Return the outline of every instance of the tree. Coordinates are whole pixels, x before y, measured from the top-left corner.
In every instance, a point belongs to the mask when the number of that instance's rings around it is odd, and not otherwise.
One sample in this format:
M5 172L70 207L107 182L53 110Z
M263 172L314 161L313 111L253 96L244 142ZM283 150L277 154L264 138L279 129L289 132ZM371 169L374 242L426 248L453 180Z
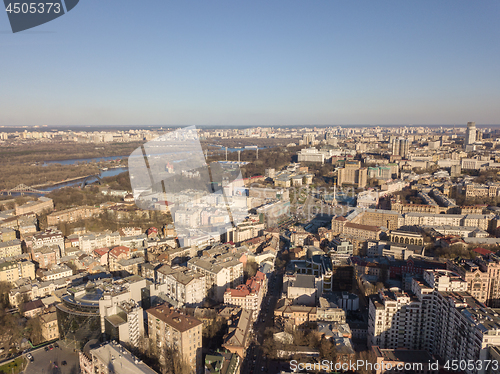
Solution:
M252 261L247 261L246 266L244 271L245 279L251 278L252 277L256 275L258 269L258 265L256 262Z
M373 351L369 350L365 350L367 351L361 351L356 353L355 361L360 360L364 362L372 362L370 363L376 362L376 360L374 356ZM365 365L363 365L358 368L358 373L363 374L371 374L372 372L373 371L367 369Z
M262 344L264 354L269 357L273 359L277 357L277 346L276 342L272 336L264 338L263 345Z
M12 286L10 282L6 282L2 281L1 283L0 281L0 306L2 310L10 306L9 297L9 293L12 288Z
M161 365L162 369L162 374L190 374L190 367L185 361L180 354L178 350L176 350L166 345L164 346L162 358L160 361L164 363Z
M328 358L328 360L336 362L337 353L335 343L332 342L327 339L323 338L324 339L321 339L319 347L320 357Z
M41 343L43 341L42 332L42 328L40 318L39 316L29 319L26 328L29 338L31 341L33 345L37 345Z

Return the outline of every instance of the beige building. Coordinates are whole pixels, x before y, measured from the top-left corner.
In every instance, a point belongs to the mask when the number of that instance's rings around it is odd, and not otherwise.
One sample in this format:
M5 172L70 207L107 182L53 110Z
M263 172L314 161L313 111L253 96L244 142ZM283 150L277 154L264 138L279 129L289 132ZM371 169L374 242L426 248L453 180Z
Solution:
M45 341L49 341L54 340L59 338L59 331L56 311L53 312L45 313L40 316L40 321L42 333L42 336Z
M0 242L0 258L5 257L11 257L16 256L22 254L21 242L17 239L16 239L4 242Z
M149 337L160 353L165 346L170 347L179 352L181 356L190 367L193 373L201 371L202 361L202 322L195 318L184 314L173 309L169 308L168 304L164 304L147 310Z
M446 264L448 269L457 273L467 284L468 292L479 301L487 304L488 306L497 308L500 307L500 283L498 280L500 276L500 258L491 254L486 258L479 257L474 260L448 260Z
M390 230L395 230L401 226L402 222L402 215L398 212L389 210L377 209L367 209L359 211L359 210L354 212L351 222L366 225L376 226L380 227L384 227ZM350 216L346 217L349 221Z
M45 197L41 197L36 201L30 201L20 206L16 206L15 211L16 211L16 215L20 215L29 213L33 213L38 214L48 211L52 211L54 208L53 200L49 198Z
M19 272L17 264L14 262L4 262L0 264L0 281L4 282L8 282L11 283L17 281L19 278Z
M348 222L344 226L343 230L343 234L347 236L352 237L359 239L366 240L379 239L381 231L379 227L375 226L365 225Z
M0 228L0 242L4 242L11 241L16 239L16 231L10 228Z
M313 307L301 305L287 305L277 308L274 312L275 319L276 318L290 321L294 326L300 326L308 322L313 322L317 321L317 307Z
M47 224L50 226L65 222L75 222L80 220L87 219L91 218L99 214L99 208L88 206L84 206L82 207L76 207L60 211L57 211L47 215Z
M360 188L362 188L366 186L368 178L368 169L361 167L361 161L346 161L344 168L338 170L338 185L341 186L345 184L354 185Z
M391 291L381 290L379 294L371 298L369 308L368 333L368 344L385 349L425 350L431 354L442 358L443 361L452 360L468 362L488 359L489 347L500 345L500 319L496 311L485 306L467 292L460 291L464 286L453 273L441 272L443 273L429 272L426 279L434 283L434 287L413 277L411 295L391 288ZM468 366L460 369L467 374L486 374L486 368ZM440 287L449 291L439 291Z
M465 187L465 193L466 197L470 198L477 197L487 197L492 198L497 196L498 192L499 184L490 184L486 185L472 184L467 184Z

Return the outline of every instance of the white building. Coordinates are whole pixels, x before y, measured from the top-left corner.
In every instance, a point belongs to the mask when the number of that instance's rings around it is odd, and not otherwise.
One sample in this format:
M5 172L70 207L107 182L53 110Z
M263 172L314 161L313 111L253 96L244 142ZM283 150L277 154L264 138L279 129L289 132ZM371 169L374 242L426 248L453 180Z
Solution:
M243 282L243 264L236 258L231 259L227 258L219 260L217 258L209 259L193 258L188 261L188 268L205 276L205 286L207 297L214 299L215 301L222 302L224 299L224 293L227 288L235 287Z
M240 285L232 289L227 289L224 295L224 303L229 305L238 306L244 309L257 311L257 313L253 313L254 318L258 317L258 312L261 308L261 303L266 291L266 277L262 272L258 271L255 276L248 280L245 285Z
M206 295L206 277L204 274L198 273L185 267L178 266L172 267L168 265L164 265L158 269L156 274L157 288L159 292L163 292L166 296L176 302L178 306L182 305L191 306L200 306L205 299Z
M60 264L58 265L52 265L49 270L41 270L42 276L42 280L45 281L53 281L53 280L65 278L70 276L73 275L73 270L66 265L64 264Z
M449 360L475 361L488 359L488 347L500 345L500 318L496 312L476 300L468 293L462 290L467 287L454 273L439 270L426 272L424 282L413 278L411 295L395 290L390 291L384 290L370 300L368 330L368 344L372 346L376 345L385 349L423 349L434 355L441 357L444 361ZM480 368L474 366L463 369L467 374L486 373L485 367Z
M79 353L79 357L80 369L82 374L158 374L156 372L133 355L119 344L111 342L109 342L95 348L85 349Z

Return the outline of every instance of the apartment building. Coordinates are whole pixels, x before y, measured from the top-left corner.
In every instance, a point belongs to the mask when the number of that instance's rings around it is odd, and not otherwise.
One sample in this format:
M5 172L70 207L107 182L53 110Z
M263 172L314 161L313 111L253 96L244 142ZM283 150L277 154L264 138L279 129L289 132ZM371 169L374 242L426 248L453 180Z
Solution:
M283 320L288 321L294 326L300 326L306 323L311 322L317 322L317 307L308 306L302 305L284 305L275 309L274 314L275 319L283 321Z
M468 198L475 198L484 197L493 198L498 195L498 191L500 184L495 183L491 183L486 185L476 184L465 184L465 196Z
M246 309L256 311L253 315L256 317L261 308L261 303L266 291L266 276L258 270L255 276L247 280L246 284L239 285L235 288L228 288L224 294L224 304L236 306Z
M341 186L346 184L350 185L354 185L359 188L363 188L366 186L368 178L368 169L364 167L361 167L361 161L346 161L344 168L338 169L338 185Z
M379 227L370 225L366 225L348 222L344 225L342 234L348 237L353 237L362 240L374 240L379 239L380 235L382 231Z
M120 271L118 263L121 260L126 260L130 258L131 254L130 248L129 248L125 246L118 246L111 249L108 253L108 262L109 270L112 271Z
M169 307L167 303L153 308L146 310L148 322L148 335L152 342L157 348L159 353L167 346L179 352L181 356L190 367L192 373L197 373L201 371L202 367L202 322L195 318L184 314ZM162 356L160 353L160 360L162 360Z
M164 265L156 270L156 281L160 290L165 293L167 297L176 302L178 306L200 306L206 298L206 275L194 271L182 266L176 266Z
M379 294L371 297L369 303L368 334L368 345L391 349L400 349L398 348L413 349L418 345L420 336L419 332L420 326L421 302L415 297L398 289L388 290L379 290ZM399 327L404 325L404 329Z
M334 275L331 257L325 255L321 249L313 246L308 246L306 256L304 259L297 260L293 260L290 268L285 275L283 280L284 284L283 292L287 292L287 288L288 280L294 280L299 275L308 275L312 276L314 286L317 290L317 297L321 296L325 292L331 291L334 284Z
M49 211L52 211L54 208L53 200L49 198L45 197L40 197L35 201L29 201L22 205L16 207L15 209L16 215L20 215L30 213L38 214Z
M260 235L265 228L265 223L255 222L244 222L233 228L231 228L227 231L225 239L226 242L230 242L239 243L256 237Z
M412 294L407 294L397 290L381 290L378 295L370 299L368 331L368 344L385 349L424 349L433 355L439 356L444 360L470 360L474 362L488 358L489 346L496 346L500 344L500 318L496 312L474 298L467 292L455 290L455 287L460 290L464 288L464 283L457 279L457 274L437 271L428 273L423 277L433 283L433 288L425 281L414 278L412 285ZM485 368L468 367L464 370L466 374L485 373ZM448 291L440 291L435 288L448 289Z
M205 276L205 287L207 297L211 298L218 302L223 302L224 298L224 293L227 288L233 288L239 285L243 282L243 264L239 261L239 257L230 257L218 258L193 258L188 261L188 268Z
M76 207L64 210L54 212L48 215L47 216L47 224L50 226L57 225L61 223L70 222L74 222L86 219L89 219L99 214L100 209L96 207L86 206Z
M87 234L79 236L79 246L80 250L90 254L94 249L106 247L119 246L121 243L121 238L119 232L111 232L107 231L99 234Z
M40 268L46 269L53 265L59 264L61 256L60 249L59 245L52 245L48 246L44 246L36 248L31 248L31 257L33 261L37 263Z
M402 226L402 215L398 212L389 210L377 209L360 209L358 208L351 212L346 218L350 222L364 225L368 225L382 227L386 228L390 230L395 230Z
M32 248L37 249L46 246L51 246L55 245L59 246L61 253L61 257L65 257L65 251L64 236L60 230L52 229L47 229L46 231L40 232L34 234L32 240Z
M22 260L24 261L7 261L0 264L0 281L10 282L14 282L21 278L26 278L35 279L35 265L30 261Z
M377 365L375 370L375 374L382 374L399 373L406 369L409 372L423 374L439 374L439 366L435 365L437 359L424 350L407 350L381 349L375 345L372 349L375 355Z
M13 240L2 242L0 242L0 258L3 258L16 256L22 254L21 240L15 239Z
M446 263L446 268L457 273L467 284L467 288L469 293L480 302L482 302L491 307L500 307L500 258L495 255L492 254L484 256L480 256L473 260L448 260Z

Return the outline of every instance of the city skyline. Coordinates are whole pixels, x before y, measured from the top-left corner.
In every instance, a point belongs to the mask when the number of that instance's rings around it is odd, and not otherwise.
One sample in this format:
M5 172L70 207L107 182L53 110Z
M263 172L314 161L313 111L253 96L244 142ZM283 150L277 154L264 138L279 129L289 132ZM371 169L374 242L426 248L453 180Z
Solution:
M164 3L155 5L154 10L129 1L120 3L119 9L108 3L82 3L72 12L50 23L15 35L8 32L7 14L0 17L0 47L5 57L1 62L0 126L142 126L261 126L342 125L463 124L471 120L479 124L499 124L500 73L496 63L500 54L497 45L499 4L487 1L479 7L467 2L420 2L416 4L385 3L377 4L366 2L359 4L324 2L314 4L295 2L269 4L261 1L249 3Z

